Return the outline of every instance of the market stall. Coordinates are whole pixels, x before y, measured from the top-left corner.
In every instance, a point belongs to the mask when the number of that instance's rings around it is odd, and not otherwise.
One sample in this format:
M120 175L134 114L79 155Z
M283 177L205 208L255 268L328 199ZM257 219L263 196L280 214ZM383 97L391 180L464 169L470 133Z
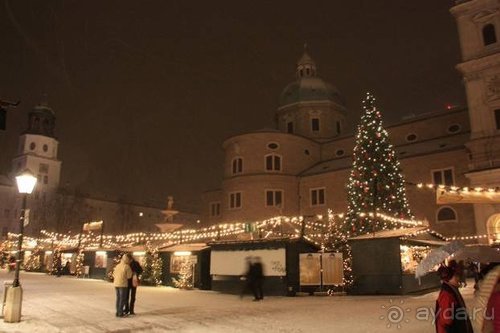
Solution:
M354 283L350 291L353 294L406 294L439 287L440 283L437 274L428 274L419 280L415 279L415 270L419 263L432 249L447 244L442 239L427 231L426 227L419 227L384 231L360 236L349 239L352 253L352 270L354 278Z
M179 280L181 275L185 275L186 283L198 289L211 290L210 267L210 247L203 243L194 243L190 244L179 244L158 249L163 263L162 281L164 285L175 286L174 280Z
M244 288L246 282L242 279L247 269L246 258L251 257L259 257L262 263L265 278L264 289L264 294L271 295L293 295L300 290L300 279L299 256L302 253L318 252L319 248L313 244L301 238L281 238L279 239L264 239L243 241L239 240L233 241L218 241L209 243L211 248L210 265L210 273L212 277L212 290L228 293L239 294Z

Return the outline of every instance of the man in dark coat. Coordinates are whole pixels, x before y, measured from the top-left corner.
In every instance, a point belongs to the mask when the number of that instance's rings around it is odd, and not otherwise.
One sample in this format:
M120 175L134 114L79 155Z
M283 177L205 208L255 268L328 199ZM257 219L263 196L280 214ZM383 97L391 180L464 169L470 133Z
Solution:
M140 274L142 274L143 270L138 261L136 261L132 254L128 253L127 255L129 259L129 264L131 269L133 273L132 278L128 279L128 284L127 303L123 312L131 315L135 315L134 309L136 297L137 285L134 286L134 279L139 279Z
M264 300L262 299L264 298L263 291L263 284L264 280L263 267L260 257L256 257L255 260L252 265L250 272L252 276L252 289L254 296L254 301Z

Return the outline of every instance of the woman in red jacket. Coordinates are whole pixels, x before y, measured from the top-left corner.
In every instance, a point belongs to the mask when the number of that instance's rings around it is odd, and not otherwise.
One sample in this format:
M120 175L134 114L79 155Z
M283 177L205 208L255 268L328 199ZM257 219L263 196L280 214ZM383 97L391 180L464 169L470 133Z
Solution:
M441 291L436 302L435 316L436 320L436 333L473 333L472 326L467 313L465 303L458 289L460 282L460 277L462 273L458 264L454 261L450 261L449 266L441 266L438 271L442 281Z

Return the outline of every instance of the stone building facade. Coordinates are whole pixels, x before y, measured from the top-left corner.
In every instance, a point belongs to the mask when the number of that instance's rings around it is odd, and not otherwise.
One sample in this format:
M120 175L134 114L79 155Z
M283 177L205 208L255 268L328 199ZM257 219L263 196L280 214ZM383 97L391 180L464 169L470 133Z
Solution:
M328 208L338 213L347 211L346 186L352 160L352 152L355 142L353 134L344 133L346 120L357 124L358 119L346 119L347 111L339 90L320 77L315 62L306 52L297 63L295 80L286 86L281 95L276 114L276 129L258 131L237 135L226 140L222 145L225 153L223 182L220 189L203 193L202 220L204 224L227 222L252 222L280 215L293 216L307 216L327 213ZM450 10L456 18L462 47L463 62L456 67L464 76L468 104L468 108L456 108L420 115L386 128L400 160L404 175L408 183L429 183L462 186L500 187L500 43L497 39L500 27L499 0L474 0L459 2ZM434 230L449 236L488 234L491 242L500 239L500 205L474 204L437 205L435 192L407 185L407 194L413 212L418 219L427 219Z

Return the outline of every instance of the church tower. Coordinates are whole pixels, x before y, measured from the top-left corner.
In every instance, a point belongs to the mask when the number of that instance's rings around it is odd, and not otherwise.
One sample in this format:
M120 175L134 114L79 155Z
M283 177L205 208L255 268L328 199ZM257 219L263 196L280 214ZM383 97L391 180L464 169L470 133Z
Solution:
M470 141L466 144L470 154L469 173L465 174L469 179L472 187L500 187L500 38L500 0L459 0L450 10L457 23L462 57L462 61L456 68L461 72L466 91L471 131ZM476 224L477 234L500 234L500 204L474 204Z
M343 133L346 109L343 101L337 88L326 82L318 76L317 65L309 55L305 49L304 54L297 63L296 72L296 80L287 85L283 91L280 98L280 105L276 113L277 125L278 129L282 132L303 136L318 141L325 141L333 138Z
M39 179L35 190L35 197L41 194L54 191L59 185L60 177L61 161L57 159L58 142L55 136L55 113L44 101L33 108L28 117L28 127L20 137L17 156L13 159L12 172L15 175L24 170L28 169Z

